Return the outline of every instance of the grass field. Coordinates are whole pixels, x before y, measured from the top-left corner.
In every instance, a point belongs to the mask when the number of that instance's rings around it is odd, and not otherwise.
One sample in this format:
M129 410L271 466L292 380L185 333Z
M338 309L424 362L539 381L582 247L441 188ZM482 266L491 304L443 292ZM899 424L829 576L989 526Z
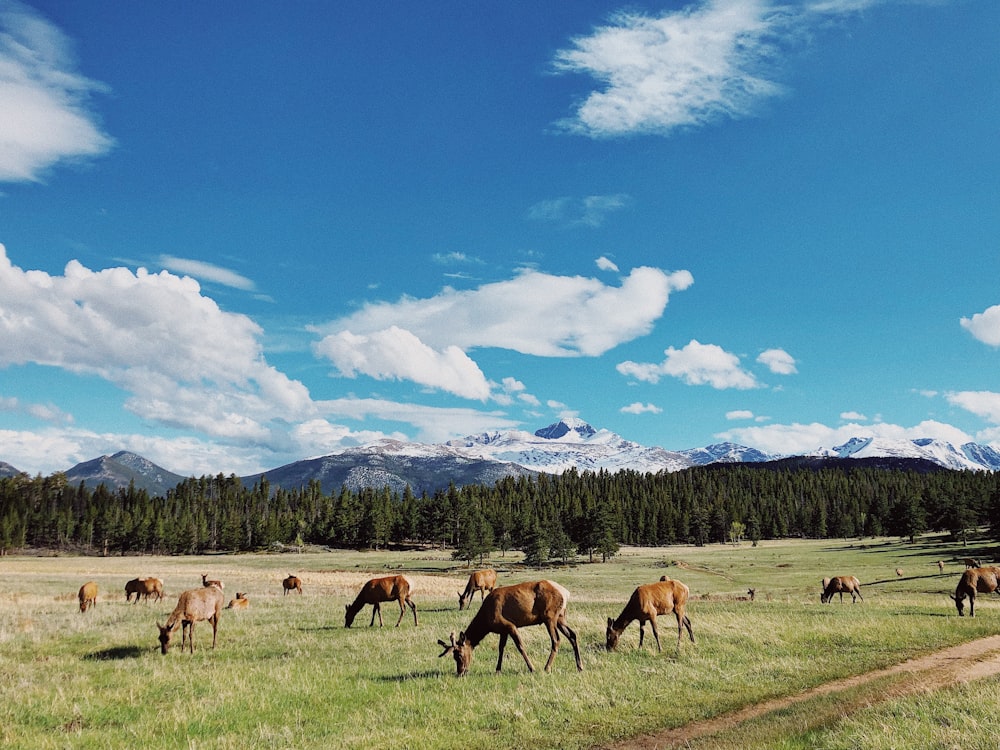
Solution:
M842 677L898 663L910 657L999 631L1000 598L980 596L976 619L958 618L949 597L963 567L954 560L971 552L931 537L908 545L894 540L765 542L760 545L626 549L614 561L533 571L519 568L516 556L493 558L502 585L546 576L572 591L568 622L579 633L585 672L578 673L565 640L552 673L529 674L515 648L508 649L502 676L494 675L498 638L488 638L477 650L469 677L456 679L452 658L439 659L438 639L467 626L474 612L458 612L457 595L468 575L443 552L346 552L196 557L0 557L0 746L7 748L320 748L357 746L407 748L589 748L668 726L678 726ZM950 747L948 738L965 731L958 719L943 728L936 707L962 705L969 687L888 704L844 719L834 711L810 710L760 747ZM689 611L698 643L683 642L678 658L674 618L660 620L664 652L639 648L636 624L627 629L617 653L603 650L605 620L619 612L634 587L664 575L686 582L692 595ZM156 620L164 621L182 590L199 586L202 572L225 581L227 599L244 590L251 600L248 611L222 613L217 650L210 650L211 628L203 622L196 627L196 654L158 653ZM370 608L363 610L350 630L343 628L344 608L367 578L399 570L411 578L421 621L416 628L409 613L397 630L395 605L383 606L387 628L369 628ZM821 576L857 574L866 602L819 604ZM164 579L168 596L160 603L125 604L124 581L142 574ZM523 630L527 650L539 669L549 649L544 628ZM75 593L86 580L96 580L101 590L97 607L81 615ZM280 581L291 572L304 579L304 595L283 596ZM872 742L905 726L918 739L902 744ZM974 736L993 718L986 712L964 718ZM757 590L756 602L736 601L750 586ZM995 707L1000 683L986 682ZM943 576L935 562L948 562Z

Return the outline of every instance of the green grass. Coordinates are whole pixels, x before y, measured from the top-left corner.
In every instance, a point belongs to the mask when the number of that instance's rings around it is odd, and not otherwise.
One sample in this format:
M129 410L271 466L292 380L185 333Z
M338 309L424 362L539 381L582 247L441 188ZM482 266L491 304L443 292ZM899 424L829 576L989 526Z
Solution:
M437 640L466 626L474 613L457 611L457 594L468 575L440 551L150 558L0 557L0 746L7 748L245 748L410 747L429 748L590 747L668 726L677 726L835 679L895 664L913 656L996 632L1000 603L983 597L975 618L959 619L949 598L962 567L952 562L942 577L933 562L963 554L933 538L915 545L886 542L786 542L738 547L627 549L612 562L535 571L518 569L515 555L491 561L501 572L501 584L548 576L572 591L569 621L579 635L586 671L577 674L565 640L551 674L529 674L513 645L507 651L503 675L494 675L498 638L490 637L477 649L469 677L456 680L452 658L439 659ZM688 608L698 643L683 642L677 658L673 617L660 620L664 653L638 649L638 627L631 625L616 653L603 651L605 618L617 615L633 588L665 573L690 585L693 600ZM199 585L202 572L225 581L227 598L246 590L252 602L246 612L223 612L217 650L210 650L211 628L203 622L196 627L196 654L158 653L155 620L164 621L182 590ZM364 579L400 569L413 578L421 625L415 629L409 614L397 630L395 605L383 607L387 628L368 628L370 607L361 612L352 629L343 629L344 608ZM819 604L819 578L850 573L861 578L865 604ZM123 583L136 575L158 575L166 582L167 598L161 603L125 604ZM799 746L845 747L838 738L870 730L841 727L831 711L829 735L822 721ZM543 628L528 628L522 634L537 669L544 665L549 643ZM75 591L91 578L102 588L96 609L79 614ZM290 572L303 578L305 595L282 596L280 580ZM755 603L734 601L750 587L758 589ZM782 741L796 741L796 729L788 729Z

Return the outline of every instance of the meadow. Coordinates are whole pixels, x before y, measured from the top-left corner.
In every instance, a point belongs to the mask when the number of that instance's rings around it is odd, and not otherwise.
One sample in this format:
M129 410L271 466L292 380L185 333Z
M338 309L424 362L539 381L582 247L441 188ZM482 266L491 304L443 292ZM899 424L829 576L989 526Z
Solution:
M457 601L469 572L440 550L155 557L0 557L0 745L6 748L319 748L356 746L410 748L591 748L709 717L995 633L1000 629L1000 598L980 596L976 618L957 618L951 595L970 550L930 535L911 545L898 540L790 541L699 547L626 548L608 563L586 563L536 570L522 568L515 553L491 558L502 585L545 577L558 581L572 592L568 620L579 636L585 671L577 673L569 644L564 640L551 673L529 673L513 645L507 649L502 675L494 675L499 638L492 636L478 646L469 676L458 680L452 658L439 659L438 639L467 626L481 600L477 593L472 611L459 612ZM1000 682L989 680L983 685L945 691L939 696L893 701L867 714L805 708L776 736L766 734L759 747L944 747L938 705L965 706L963 690L1000 694ZM664 652L658 654L650 636L640 651L636 623L628 628L616 653L603 647L606 619L617 615L635 586L666 574L691 588L689 611L697 641L676 649L676 623L671 615L659 621ZM214 652L208 623L197 624L195 655L181 653L178 642L165 657L158 650L156 621L164 622L182 590L199 586L202 572L224 581L227 602L239 590L251 599L247 611L224 611ZM372 608L362 610L351 629L344 629L344 609L366 579L402 571L412 580L420 621L415 628L409 611L398 629L396 604L382 605L387 627L368 628ZM819 604L821 576L853 573L861 580L865 603ZM139 575L155 575L166 582L164 601L126 604L124 582ZM951 713L946 732L997 737L987 713L958 719ZM548 635L538 627L521 631L528 651L539 671L548 652ZM99 603L80 614L76 590L88 579L99 583ZM303 578L304 594L283 596L281 581L289 573ZM914 742L893 745L893 731L922 732ZM755 602L737 600L755 587ZM731 746L752 746L737 735Z

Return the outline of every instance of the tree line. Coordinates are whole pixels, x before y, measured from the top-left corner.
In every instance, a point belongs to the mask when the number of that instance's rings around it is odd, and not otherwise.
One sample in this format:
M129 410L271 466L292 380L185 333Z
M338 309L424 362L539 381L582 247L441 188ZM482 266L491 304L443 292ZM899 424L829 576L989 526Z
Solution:
M582 556L606 559L623 545L703 544L791 537L834 538L892 535L911 539L924 531L948 531L960 539L978 526L989 525L994 538L1000 533L1000 475L985 472L955 471L921 472L878 468L768 468L751 464L727 464L672 472L576 472L504 479L491 486L469 485L416 495L408 488L400 494L387 488L341 489L325 494L317 480L297 488L272 487L266 477L247 487L234 474L185 479L161 497L132 486L118 489L69 484L64 474L32 477L24 474L0 479L0 555L27 548L73 550L93 554L193 554L214 551L258 551L281 545L315 544L341 548L376 548L412 544L435 545L452 550L454 558L476 562L497 551L521 550L533 564Z

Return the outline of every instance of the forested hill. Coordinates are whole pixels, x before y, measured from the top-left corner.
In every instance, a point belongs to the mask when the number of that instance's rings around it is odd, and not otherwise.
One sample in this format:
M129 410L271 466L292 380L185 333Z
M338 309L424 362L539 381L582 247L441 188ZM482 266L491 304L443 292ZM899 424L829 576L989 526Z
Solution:
M452 547L460 559L474 559L495 549L524 549L532 561L614 552L619 544L649 545L723 542L735 537L762 539L795 536L826 538L889 535L911 537L924 531L948 530L958 536L1000 517L1000 474L985 472L864 467L853 459L848 464L823 464L821 468L755 464L716 465L655 474L626 471L500 478L494 485L468 485L417 495L410 491L341 488L327 494L317 480L295 489L274 489L265 478L246 487L237 476L186 479L162 496L153 496L133 486L116 490L68 483L64 474L32 478L23 475L0 478L0 552L35 547L99 553L193 553L265 549L276 544L314 544L353 548L428 543Z

